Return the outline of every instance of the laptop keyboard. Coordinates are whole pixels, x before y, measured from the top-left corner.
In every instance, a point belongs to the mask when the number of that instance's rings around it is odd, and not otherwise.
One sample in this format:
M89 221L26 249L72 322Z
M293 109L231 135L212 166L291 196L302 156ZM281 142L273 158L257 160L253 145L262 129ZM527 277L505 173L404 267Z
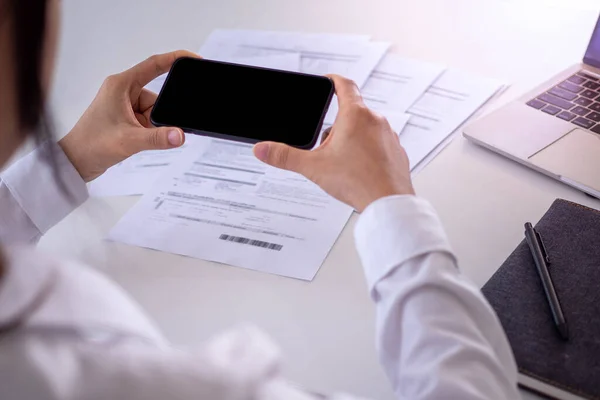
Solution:
M526 103L531 107L566 121L569 121L578 126L591 131L600 135L600 79L581 71L573 75L544 93Z

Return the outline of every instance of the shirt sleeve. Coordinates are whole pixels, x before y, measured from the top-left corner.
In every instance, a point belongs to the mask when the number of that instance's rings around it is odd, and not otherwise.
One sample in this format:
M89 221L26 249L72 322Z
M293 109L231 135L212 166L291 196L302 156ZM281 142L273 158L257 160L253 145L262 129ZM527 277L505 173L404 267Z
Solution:
M85 183L57 143L45 143L35 150L17 161L0 175L0 243L34 243L53 226L86 200L88 195Z
M376 304L377 316L377 348L380 360L399 399L417 399L424 400L448 398L473 399L520 399L517 389L517 370L510 346L497 317L478 288L461 274L438 217L428 201L412 196L391 196L377 201L368 207L360 218L355 230L356 245L363 264L371 296Z

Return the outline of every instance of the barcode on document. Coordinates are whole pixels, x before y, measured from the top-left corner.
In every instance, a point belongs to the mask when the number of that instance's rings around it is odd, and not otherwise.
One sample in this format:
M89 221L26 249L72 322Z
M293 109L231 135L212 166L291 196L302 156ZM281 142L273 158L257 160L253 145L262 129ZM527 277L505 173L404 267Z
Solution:
M234 236L223 234L221 234L219 238L221 240L250 245L267 249L271 250L280 251L283 247L283 245L266 242L265 241L255 240L247 238Z

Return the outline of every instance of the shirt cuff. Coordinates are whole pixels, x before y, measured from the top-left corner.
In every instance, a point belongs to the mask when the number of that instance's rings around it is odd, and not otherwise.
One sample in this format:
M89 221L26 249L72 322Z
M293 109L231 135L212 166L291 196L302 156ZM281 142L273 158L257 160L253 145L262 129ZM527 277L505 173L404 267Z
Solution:
M358 220L354 233L356 246L364 268L369 291L373 297L376 284L408 260L433 252L445 252L454 257L444 230L434 209L426 200L410 195L397 195L383 198L376 201L367 207Z
M85 201L88 197L86 184L58 144L53 142L47 142L42 145L10 166L2 175L2 181L10 191L17 202L42 234L46 233L47 231Z

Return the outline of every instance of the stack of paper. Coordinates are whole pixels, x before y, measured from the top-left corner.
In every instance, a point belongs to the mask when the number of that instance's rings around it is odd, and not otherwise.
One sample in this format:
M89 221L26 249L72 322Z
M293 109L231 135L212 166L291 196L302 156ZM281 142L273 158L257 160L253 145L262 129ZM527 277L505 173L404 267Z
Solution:
M327 195L316 185L299 175L270 167L257 160L252 153L252 145L202 137L192 151L186 151L177 162L119 223L110 233L110 239L130 244L306 280L312 280L352 213L352 209Z
M186 146L181 149L141 153L112 168L90 185L90 192L95 196L145 194L141 201L122 219L109 235L112 240L301 279L312 280L352 213L351 208L333 199L308 180L296 174L268 167L253 158L250 145L187 134ZM452 133L471 115L504 86L499 82L442 66L387 53L389 43L369 41L369 37L360 35L310 34L232 30L219 30L212 33L199 52L205 58L242 64L315 74L335 73L353 79L360 88L366 104L386 117L406 148L413 173L422 168L448 143ZM334 123L338 109L335 99L325 119L324 130ZM146 87L159 93L166 76L161 76Z

